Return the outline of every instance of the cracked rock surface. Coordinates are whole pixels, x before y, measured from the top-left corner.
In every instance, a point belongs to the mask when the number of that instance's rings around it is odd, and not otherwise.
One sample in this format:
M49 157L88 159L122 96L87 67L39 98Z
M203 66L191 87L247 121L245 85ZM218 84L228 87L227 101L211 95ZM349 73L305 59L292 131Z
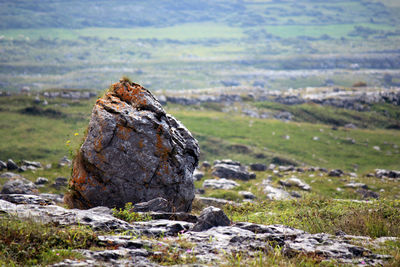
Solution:
M169 202L175 211L190 211L194 195L193 172L198 163L199 147L197 142L183 125L173 117L165 113L160 103L148 90L137 84L122 80L111 86L110 91L97 101L93 109L86 139L80 149L73 166L73 173L70 183L71 190L65 197L66 203L72 208L89 208L97 206L117 207L121 208L128 202L136 203L145 202L161 196Z
M369 244L377 246L379 242L398 239L391 237L386 237L372 241L369 237L346 236L335 236L324 233L311 234L301 230L282 225L264 225L245 222L237 222L232 225L220 223L224 219L218 219L216 223L200 232L195 231L194 223L189 222L160 219L129 224L110 215L110 210L105 207L97 207L89 210L67 209L54 205L32 204L16 204L0 199L0 213L16 216L21 219L27 218L47 224L68 225L86 225L96 231L101 231L97 238L100 251L80 249L75 250L83 255L85 259L75 260L67 259L52 266L160 266L153 258L162 257L161 250L170 249L182 257L190 256L196 258L197 266L207 265L216 266L226 263L226 255L240 253L245 257L256 256L260 253L268 255L276 245L289 257L300 254L317 255L323 260L335 259L339 263L354 265L372 266L381 265L391 256L375 254L365 247ZM214 213L222 216L226 216L221 210L209 207L203 210L202 214ZM362 246L352 244L350 240L363 240ZM184 246L178 244L193 244L189 250ZM197 219L201 223L201 219L212 220L201 216ZM17 203L21 199L9 199Z

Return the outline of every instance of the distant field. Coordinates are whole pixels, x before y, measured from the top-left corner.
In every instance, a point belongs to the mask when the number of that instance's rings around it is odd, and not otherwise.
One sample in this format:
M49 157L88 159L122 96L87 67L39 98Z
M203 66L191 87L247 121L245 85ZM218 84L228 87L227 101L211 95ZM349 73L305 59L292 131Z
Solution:
M221 24L211 23L190 23L176 26L166 27L142 27L122 28L95 28L73 29L48 28L32 29L20 29L0 30L0 34L7 38L14 38L18 39L23 38L28 38L34 40L41 38L57 38L65 40L75 40L81 37L93 37L103 39L113 38L128 39L169 39L181 41L218 38L219 39L239 39L245 36L239 27L232 27Z

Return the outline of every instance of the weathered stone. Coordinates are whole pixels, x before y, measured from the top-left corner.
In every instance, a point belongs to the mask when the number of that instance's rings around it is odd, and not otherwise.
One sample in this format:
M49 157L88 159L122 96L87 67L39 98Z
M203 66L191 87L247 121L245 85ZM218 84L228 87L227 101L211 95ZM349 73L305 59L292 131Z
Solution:
M252 193L248 191L239 191L238 194L242 196L243 196L244 199L256 199L256 196Z
M284 190L276 188L272 186L267 184L264 188L263 191L266 195L268 199L275 200L282 200L291 199L291 197L289 193Z
M217 226L228 226L230 225L230 221L228 217L226 215L221 209L211 206L209 207L208 207L203 210L198 218L198 222L196 223L192 229L192 231L201 232Z
M227 190L232 189L239 186L239 184L232 180L222 178L220 179L208 179L204 181L203 186L205 188L222 189Z
M7 164L4 162L0 160L0 171L2 171L2 170L7 168Z
M202 179L204 177L204 173L196 169L195 169L193 173L193 176L194 180L198 181Z
M350 188L359 188L368 189L368 186L366 184L360 183L352 182L347 184L346 183L345 187Z
M56 204L63 203L63 195L61 194L55 194L45 193L41 193L43 194L39 194L39 196L45 199L55 202Z
M134 227L126 222L118 219L108 214L104 213L94 212L90 210L81 210L73 209L69 210L55 205L46 205L24 204L16 205L4 200L0 200L0 211L22 218L28 218L38 222L47 224L50 223L55 223L61 225L87 225L91 227L95 230L110 231L114 230L119 231L134 230Z
M195 201L199 202L201 205L210 206L222 207L228 204L231 205L238 205L235 202L223 199L208 197L202 197L196 196Z
M379 194L371 190L370 190L363 188L359 188L356 192L362 196L362 198L367 199L372 198L377 199L379 198Z
M0 199L16 204L27 204L46 205L53 205L56 203L55 202L47 198L43 197L39 195L16 194L0 194Z
M295 167L293 166L279 166L278 169L280 172L285 172L294 171L295 169Z
M42 168L42 164L39 162L37 162L24 160L22 162L23 167L24 166L38 168Z
M224 161L218 161L214 162L214 165L212 175L221 178L233 179L237 179L247 181L251 179L255 179L256 175L253 173L248 172L246 167L241 165L239 162L237 162L226 160L222 160Z
M199 148L197 142L183 125L171 116L167 115L157 100L148 90L136 84L126 81L122 81L113 85L109 92L102 98L98 99L93 109L87 136L74 162L73 173L70 183L71 191L64 199L70 207L87 208L95 206L122 207L128 202L138 203L161 197L171 202L176 211L189 211L194 197L193 171L198 164Z
M328 176L333 177L340 177L344 174L342 170L338 169L334 169L334 170L329 171Z
M201 164L202 168L203 168L207 170L207 169L211 168L211 164L207 161L203 161L202 166Z
M155 221L139 222L135 222L131 224L134 227L135 231L142 235L153 236L157 237L164 236L175 236L179 233L183 233L183 232L187 231L193 227L193 223L182 221L160 220L153 220Z
M37 194L38 192L37 188L33 183L26 179L22 177L20 178L12 178L4 184L4 185L1 191L1 194Z
M151 217L154 220L164 220L183 221L192 223L196 223L198 221L197 216L189 213L181 212L176 212L178 213L172 212L149 212L143 213L139 212L139 214L140 214Z
M301 189L306 191L310 191L311 190L311 186L310 186L304 182L299 179L295 177L291 177L291 178L284 180L280 180L279 183L284 186L288 187L295 186Z
M400 178L400 171L396 170L391 170L379 169L375 169L375 177L380 178Z
M133 206L133 211L136 212L147 212L151 211L158 212L156 211L163 212L169 212L173 209L172 208L170 204L166 199L159 197L146 202L138 203Z
M36 185L42 185L48 183L48 179L44 177L38 177L35 182Z
M55 181L51 186L57 189L61 188L62 187L67 186L68 182L68 179L64 177L57 177L55 180Z
M59 167L70 166L72 165L72 161L67 158L69 157L65 156L61 159L60 160L58 164Z
M6 163L8 171L9 170L15 170L19 169L18 165L11 159L8 159L7 163Z
M253 163L255 164L250 164L250 167L252 171L265 171L267 170L267 166L265 164L257 163Z
M0 176L0 178L4 178L8 179L15 178L21 178L22 176L18 174L11 172L5 172L6 173L2 173Z

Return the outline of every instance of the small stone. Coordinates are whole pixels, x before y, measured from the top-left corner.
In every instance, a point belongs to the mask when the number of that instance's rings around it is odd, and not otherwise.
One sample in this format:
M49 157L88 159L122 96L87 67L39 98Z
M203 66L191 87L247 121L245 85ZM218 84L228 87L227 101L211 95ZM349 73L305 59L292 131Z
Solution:
M35 182L36 185L42 185L48 183L48 179L44 177L38 177Z
M238 194L242 196L243 196L244 199L256 199L256 196L252 193L248 191L239 191Z
M9 170L18 170L19 168L17 164L11 159L8 159L7 163L6 163L8 171Z
M205 188L220 189L229 190L239 186L239 184L232 180L231 180L223 178L219 179L208 179L204 181L203 186Z
M202 168L203 168L207 170L211 168L211 164L207 161L203 161L202 166L201 164Z
M172 206L166 199L159 197L149 201L136 204L133 207L133 211L136 212L148 212L152 211L157 212L171 212L172 210Z
M194 180L198 181L202 179L204 177L204 173L203 172L198 170L199 169L195 169L193 173L193 176Z
M7 164L5 162L1 161L0 162L0 171L2 171L2 170L7 168Z
M343 175L343 171L339 169L334 169L336 170L331 170L328 174L328 176L333 177L341 177Z
M13 178L5 183L1 191L1 194L36 194L38 193L37 188L33 183L26 179L22 177L20 178Z
M267 170L267 166L265 164L257 163L253 163L255 164L250 164L250 167L252 171L265 171Z
M67 158L69 157L65 156L61 159L60 160L58 164L59 167L70 166L72 165L72 161Z
M291 187L291 186L295 186L301 189L306 191L310 191L311 189L311 187L307 184L296 177L291 177L291 178L284 180L280 180L279 183L284 186Z
M198 218L198 222L196 223L192 229L192 231L199 232L207 230L213 227L220 226L228 226L230 225L230 221L229 219L221 209L211 206L209 207L208 207L203 210Z
M361 195L364 199L367 199L372 198L377 199L379 198L379 194L373 191L362 188L361 188L356 191L356 192Z
M345 187L350 188L359 188L368 189L368 186L366 184L360 183L351 182L351 183L346 184Z

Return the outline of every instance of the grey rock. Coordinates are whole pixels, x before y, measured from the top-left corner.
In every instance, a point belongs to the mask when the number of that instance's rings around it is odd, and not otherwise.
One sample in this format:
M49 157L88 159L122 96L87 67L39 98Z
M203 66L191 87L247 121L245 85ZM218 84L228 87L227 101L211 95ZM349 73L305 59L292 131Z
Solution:
M340 177L344 174L342 170L338 169L334 169L334 170L329 171L328 176L333 177Z
M292 197L297 198L301 198L302 196L299 192L295 191L291 191L290 194Z
M198 218L198 222L195 224L191 230L194 231L199 232L207 230L213 227L220 226L228 226L230 225L230 221L228 217L226 215L221 209L211 206L209 207L208 207L203 210Z
M8 159L6 165L7 165L7 169L10 170L18 170L19 168L17 164L11 159Z
M196 196L198 193L200 195L205 194L205 189L201 188L196 188L195 191Z
M280 172L284 172L295 171L295 167L293 166L279 166L278 169Z
M0 194L0 199L7 201L14 204L27 204L46 205L53 205L56 203L50 199L43 197L39 195L16 194Z
M279 120L286 121L290 121L292 120L294 116L290 112L284 111L280 112L279 112L273 116L275 117L275 118Z
M379 169L375 169L375 177L380 178L400 178L400 171L396 170L391 170Z
M70 166L72 165L72 161L67 158L69 157L65 156L62 158L61 158L58 164L59 167Z
M28 218L45 224L54 223L61 225L87 225L91 227L95 230L108 231L125 231L130 230L134 231L134 227L126 222L125 222L105 213L93 212L89 210L67 209L54 205L46 205L24 204L16 205L4 200L0 200L0 211L22 218Z
M0 178L4 178L8 179L15 178L21 178L22 176L18 174L11 172L5 172L6 173L2 173L0 176Z
M57 177L54 182L51 186L57 189L61 189L59 188L63 187L67 186L68 182L68 179L64 177Z
M70 207L85 208L97 206L117 207L122 208L127 202L138 203L161 197L169 201L176 211L190 211L194 193L193 172L198 163L199 151L198 143L181 123L171 116L166 114L158 101L148 90L136 84L123 81L113 85L113 90L97 101L93 109L87 136L74 163L72 177L70 181L70 192L64 197Z
M234 161L230 159L224 159L220 160L215 160L213 163L214 166L220 164L224 164L237 166L241 166L241 163L238 161Z
M344 125L344 128L351 129L357 129L357 126L351 123Z
M239 186L239 184L232 180L222 178L220 179L208 179L204 181L203 186L204 188L221 189L227 190L232 189Z
M179 234L177 233L182 233L187 231L192 228L194 224L189 222L182 221L160 220L152 220L154 221L140 222L135 222L131 224L138 233L142 235L157 237L166 236L175 236Z
M211 206L222 207L228 204L231 205L238 205L235 202L223 199L208 197L202 197L196 196L195 200L198 202L202 205L207 206Z
M257 163L253 163L255 164L250 164L250 167L252 171L265 171L267 170L267 166L265 164Z
M365 189L363 188L359 188L356 192L362 196L362 198L367 199L368 199L372 198L377 199L379 198L379 194L371 190Z
M203 161L202 166L201 164L202 168L207 169L211 168L211 164L207 161Z
M234 162L231 163L226 161L221 161L214 165L212 175L221 178L233 179L237 179L245 181L256 178L255 174L253 173L248 172L246 167L241 165L240 163Z
M256 196L252 193L248 191L239 191L238 194L242 196L243 196L244 199L256 199Z
M164 220L181 221L193 223L196 223L198 220L197 216L189 213L181 212L176 212L178 213L172 212L149 212L143 213L139 212L139 214L145 215L150 217L154 220Z
M173 209L171 205L166 199L159 197L146 202L138 203L133 206L133 211L136 212L147 212L151 211L158 212L156 211L163 212L169 212Z
M42 168L42 164L39 162L31 161L23 160L22 163L23 166L38 168Z
M22 177L20 178L12 178L4 184L4 185L1 191L1 194L36 194L38 193L37 188L33 183L26 179Z
M204 173L203 172L196 169L195 169L193 173L193 176L194 180L198 181L202 179L204 177Z
M61 194L41 193L43 194L39 194L39 196L45 199L52 201L57 204L62 203L63 203L63 195Z
M42 185L48 183L48 179L44 177L38 177L35 182L36 185Z
M295 177L291 177L291 178L284 180L280 180L279 183L284 186L288 187L295 186L301 189L306 191L310 191L311 190L311 186L307 184L299 179Z
M289 193L284 190L276 188L270 185L265 185L263 191L266 195L268 199L273 200L282 200L291 199L291 197Z
M346 183L345 187L350 188L359 188L368 189L368 186L366 184L360 183L352 182L347 184Z
M0 171L1 171L7 168L7 164L4 162L0 160Z

